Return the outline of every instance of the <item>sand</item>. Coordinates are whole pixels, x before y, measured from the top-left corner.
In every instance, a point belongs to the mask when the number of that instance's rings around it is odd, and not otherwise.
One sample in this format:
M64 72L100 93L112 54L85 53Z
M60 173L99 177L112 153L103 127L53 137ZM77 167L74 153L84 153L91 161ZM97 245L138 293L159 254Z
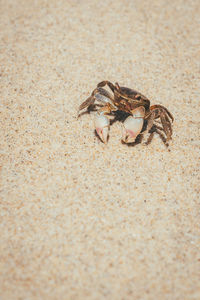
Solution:
M120 1L70 1L32 1L2 0L0 4L0 35L1 39L0 62L0 107L1 111L0 146L1 150L0 251L0 300L31 299L54 299L65 300L88 299L112 299L117 300L154 299L200 299L200 279L199 150L199 84L200 34L199 25L200 5L198 0ZM101 80L106 80L139 90L150 99L152 104L162 104L174 114L173 137L168 150L156 133L148 147L140 143L134 146L128 146L121 143L121 122L111 125L109 142L106 146L95 136L93 122L94 114L84 114L77 120L77 109Z

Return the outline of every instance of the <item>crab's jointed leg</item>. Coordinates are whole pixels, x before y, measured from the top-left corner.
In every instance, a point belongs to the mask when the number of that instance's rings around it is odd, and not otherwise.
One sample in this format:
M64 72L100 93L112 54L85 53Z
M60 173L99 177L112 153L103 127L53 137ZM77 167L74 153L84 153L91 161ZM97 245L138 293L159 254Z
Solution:
M145 112L145 108L142 106L140 106L132 111L132 115L127 118L124 122L123 126L122 137L123 142L127 143L131 143L135 142L136 137L139 135L143 127Z
M113 94L116 88L116 86L115 86L109 81L103 81L99 83L98 83L97 87L103 87L107 85L107 86L112 90Z
M172 129L171 122L175 121L172 115L164 106L158 105L154 105L150 107L150 112L151 113L147 114L146 118L148 122L147 128L147 132L149 132L151 129L153 125L153 121L160 118L161 124L162 124L162 128L166 136L166 142L170 140L172 136Z
M79 111L80 111L84 109L89 107L89 106L94 104L95 100L99 101L101 103L105 104L109 102L110 104L114 106L114 100L112 95L107 91L103 88L101 87L97 87L97 88L93 90L92 94L79 106Z

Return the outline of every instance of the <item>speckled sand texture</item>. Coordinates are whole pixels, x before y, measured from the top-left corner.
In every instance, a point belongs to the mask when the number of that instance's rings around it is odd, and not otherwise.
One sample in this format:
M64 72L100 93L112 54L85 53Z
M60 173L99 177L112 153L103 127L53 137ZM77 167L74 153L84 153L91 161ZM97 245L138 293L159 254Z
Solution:
M0 130L1 156L0 245L0 300L56 299L61 300L161 300L200 300L200 249L199 150L200 32L199 28L200 4L198 0L152 1L132 0L100 1L57 0L45 1L32 1L2 0L0 4L0 92L1 126ZM152 104L162 104L172 112L175 118L173 139L170 144L170 152L156 133L149 146L141 144L131 147L121 143L121 123L117 122L111 127L109 143L104 146L94 134L93 120L94 114L85 114L77 120L77 107L88 97L98 82L106 79L139 90L152 100Z

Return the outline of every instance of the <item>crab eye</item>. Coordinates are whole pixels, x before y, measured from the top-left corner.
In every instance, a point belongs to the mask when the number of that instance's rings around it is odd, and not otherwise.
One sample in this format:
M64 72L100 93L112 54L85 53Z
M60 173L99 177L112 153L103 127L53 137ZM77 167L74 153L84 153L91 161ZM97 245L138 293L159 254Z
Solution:
M137 100L141 100L141 96L137 94L135 97Z

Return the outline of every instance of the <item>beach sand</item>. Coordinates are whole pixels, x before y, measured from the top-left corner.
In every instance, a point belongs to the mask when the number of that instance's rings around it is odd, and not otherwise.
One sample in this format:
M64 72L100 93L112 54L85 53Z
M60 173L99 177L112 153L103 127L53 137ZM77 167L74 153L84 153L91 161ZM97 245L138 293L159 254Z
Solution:
M1 40L0 61L1 144L0 257L0 300L31 299L57 299L62 300L103 299L126 300L145 299L180 300L200 299L200 279L199 150L199 83L200 35L199 24L200 8L199 1L192 0L114 1L71 1L32 1L2 0L0 7L0 36ZM175 118L173 125L173 138L168 149L156 133L148 146L138 143L133 147L121 143L121 122L115 122L111 127L108 145L101 143L94 131L94 113L84 114L77 120L78 107L90 94L102 79L138 90L149 98L152 104L160 104L168 108Z

